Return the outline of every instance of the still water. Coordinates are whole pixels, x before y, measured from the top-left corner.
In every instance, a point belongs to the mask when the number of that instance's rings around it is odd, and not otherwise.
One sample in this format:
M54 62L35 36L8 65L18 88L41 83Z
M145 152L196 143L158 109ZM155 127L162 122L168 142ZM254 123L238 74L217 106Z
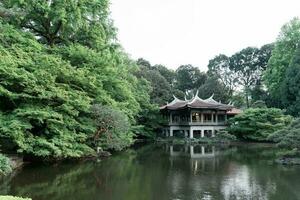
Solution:
M156 145L152 144L134 148L117 154L101 162L68 163L52 165L29 165L25 167L16 174L0 182L0 194L8 194L26 197L30 197L34 200L172 200L211 200L261 200L295 200L300 199L300 167L278 165L273 163L276 148L269 145L255 144L243 144L232 146L212 146Z

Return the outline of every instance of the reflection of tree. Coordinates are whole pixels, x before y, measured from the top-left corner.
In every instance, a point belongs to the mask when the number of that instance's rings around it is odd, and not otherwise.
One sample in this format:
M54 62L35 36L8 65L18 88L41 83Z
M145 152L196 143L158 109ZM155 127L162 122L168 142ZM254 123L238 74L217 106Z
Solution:
M82 165L71 165L55 166L50 168L45 166L34 167L32 168L26 169L20 174L15 176L12 180L10 193L20 196L25 196L30 197L34 199L47 199L50 197L54 200L63 199L67 199L72 193L72 199L84 199L86 195L92 192L95 188L94 179L85 179L85 177L89 177L91 172L94 168L93 164L86 164Z
M214 157L193 159L185 156L169 157L164 146L146 145L135 150L131 148L125 152L119 153L99 163L90 162L78 164L64 164L53 166L27 166L18 174L8 179L0 185L0 193L31 197L35 200L71 200L92 199L99 200L122 199L126 200L179 199L273 199L277 200L286 199L297 199L300 195L298 188L300 188L299 177L299 167L285 167L270 163L274 153L274 147L259 146L217 147L218 154Z
M163 192L163 181L167 175L168 167L168 160L166 156L163 162L153 162L162 151L147 147L141 148L136 151L132 149L114 156L98 164L92 163L74 164L64 164L51 167L47 166L29 166L23 169L21 173L13 177L10 183L10 187L5 186L1 194L12 194L20 196L26 196L40 200L49 199L53 200L102 199L128 199L132 200L149 199L161 199L162 196L166 196ZM144 156L149 156L148 158Z
M273 160L276 156L277 149L273 147L275 146L262 144L258 145L251 145L239 146L236 153L227 156L232 162L230 178L231 176L231 182L224 182L223 191L227 186L227 193L230 188L228 185L233 184L230 196L236 196L243 193L242 191L238 191L238 188L243 189L244 193L247 197L246 199L250 198L255 199L288 199L287 197L293 199L297 199L297 195L300 196L299 188L300 184L298 180L298 175L297 168L291 167L285 168L280 165L274 164ZM295 185L290 183L295 182Z

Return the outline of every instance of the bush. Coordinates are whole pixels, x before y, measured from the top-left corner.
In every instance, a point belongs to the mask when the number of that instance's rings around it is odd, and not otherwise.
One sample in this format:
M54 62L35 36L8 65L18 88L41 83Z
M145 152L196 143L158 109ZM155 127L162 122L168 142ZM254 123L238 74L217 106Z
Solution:
M0 200L32 200L29 198L25 198L10 196L0 196Z
M221 142L227 142L236 141L237 139L238 138L234 135L228 133L228 131L221 131L216 135L216 139Z
M5 156L1 154L0 155L0 175L5 175L9 174L12 170L9 158L8 158Z
M121 112L110 107L99 104L92 106L92 111L95 121L97 129L94 135L94 140L93 142L96 147L100 146L104 149L122 150L124 148L132 144L134 135L130 131L130 124L126 115Z
M278 147L285 149L286 150L281 152L281 156L294 157L299 156L300 154L300 119L295 119L290 125L285 128L281 130L276 131L276 132L269 136L269 140L276 142Z
M229 133L236 135L238 138L247 140L258 141L267 141L271 140L267 137L276 131L281 129L285 127L291 123L292 117L288 115L284 115L282 110L273 108L251 108L246 110L241 114L236 116L230 120L230 125L228 129Z

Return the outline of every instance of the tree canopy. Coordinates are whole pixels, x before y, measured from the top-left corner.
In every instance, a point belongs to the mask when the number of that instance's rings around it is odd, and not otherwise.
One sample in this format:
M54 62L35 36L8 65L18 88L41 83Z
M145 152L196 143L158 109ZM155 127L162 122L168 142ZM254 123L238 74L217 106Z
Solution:
M275 46L271 56L268 62L268 66L264 75L264 80L267 87L271 95L275 98L280 99L280 89L286 73L286 69L287 69L290 63L300 41L300 21L298 18L294 18L289 22L282 27L278 37L275 43Z
M287 67L284 79L281 88L281 99L282 103L287 110L288 113L294 116L300 116L300 46L299 46L296 51L289 66Z
M95 104L105 105L112 109L112 113L121 113L128 118L129 130L125 131L114 127L112 137L108 138L103 134L101 146L119 150L131 144L136 134L142 134L147 129L143 125L143 113L158 111L151 103L149 94L152 89L147 80L134 74L140 69L128 57L114 40L114 28L108 16L108 2L100 0L90 1L40 1L36 2L6 0L0 5L16 17L12 18L8 17L0 18L0 94L1 98L0 111L0 137L5 138L16 144L18 152L45 158L63 158L87 156L95 153L95 147L94 136L99 127L90 108ZM118 141L122 138L122 144Z

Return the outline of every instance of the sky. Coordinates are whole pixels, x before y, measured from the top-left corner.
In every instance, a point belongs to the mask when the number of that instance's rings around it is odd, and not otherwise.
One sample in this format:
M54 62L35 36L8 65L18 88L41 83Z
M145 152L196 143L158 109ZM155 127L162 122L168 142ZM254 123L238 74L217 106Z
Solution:
M118 37L119 41L127 53L134 59L142 57L154 64L162 64L171 69L175 69L184 64L191 64L206 72L208 60L221 53L229 56L249 46L258 47L275 41L282 25L289 21L294 17L300 16L300 0L111 0L111 15L118 30Z

